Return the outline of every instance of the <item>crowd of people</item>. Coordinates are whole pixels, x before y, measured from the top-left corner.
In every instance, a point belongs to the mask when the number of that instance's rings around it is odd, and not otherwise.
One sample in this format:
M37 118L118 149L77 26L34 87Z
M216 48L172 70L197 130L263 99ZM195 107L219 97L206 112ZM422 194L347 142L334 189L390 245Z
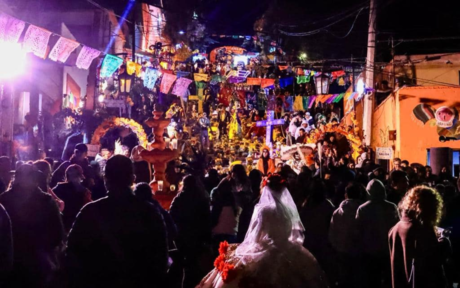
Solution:
M292 202L289 212L300 219L301 246L311 253L324 274L329 287L452 287L458 280L460 243L458 233L460 202L456 180L445 167L439 175L433 175L431 168L393 159L393 169L387 174L384 169L366 159L358 169L346 156L332 163L304 165L296 172L288 164L270 165L267 150L261 163L249 172L242 164L232 165L228 174L221 174L211 167L193 173L176 164L167 177L177 179L179 191L167 212L155 198L156 191L147 183L138 162L125 156L105 154L102 162L88 161L86 144L77 144L70 160L60 163L47 159L16 164L15 171L11 174L11 160L0 156L0 287L192 287L204 285L202 279L212 268L221 243L246 243L256 222L270 231L270 222L261 225L254 215L260 215L260 221L271 215L260 212L259 206L273 175L277 175L283 192Z

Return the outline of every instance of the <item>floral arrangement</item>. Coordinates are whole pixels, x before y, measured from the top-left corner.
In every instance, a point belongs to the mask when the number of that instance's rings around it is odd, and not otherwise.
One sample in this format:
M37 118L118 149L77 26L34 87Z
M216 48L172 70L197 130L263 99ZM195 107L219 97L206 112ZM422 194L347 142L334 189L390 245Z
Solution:
M139 144L145 148L147 147L148 143L146 134L143 128L140 124L135 121L131 119L116 117L110 117L112 118L105 119L101 125L96 129L91 140L91 144L98 145L100 144L100 139L112 128L121 126L129 128L136 134L139 140Z
M217 270L221 273L221 277L224 282L224 283L228 283L236 279L238 275L238 270L235 266L234 264L229 263L229 260L227 255L229 251L229 245L227 241L225 241L220 243L219 251L219 255L214 262L214 265Z
M264 179L263 183L263 187L267 186L270 182L271 181L276 177L277 178L281 178L281 180L279 180L279 184L284 184L286 181L280 174L276 173L272 174L269 175L269 176Z
M322 135L326 133L340 133L346 137L351 147L352 151L352 157L355 161L363 152L362 147L362 141L358 134L359 131L358 122L356 119L354 112L352 112L351 117L354 128L355 129L349 130L342 126L329 123L322 127L311 131L309 136L307 139L307 143L311 143L316 144L319 139L321 139Z

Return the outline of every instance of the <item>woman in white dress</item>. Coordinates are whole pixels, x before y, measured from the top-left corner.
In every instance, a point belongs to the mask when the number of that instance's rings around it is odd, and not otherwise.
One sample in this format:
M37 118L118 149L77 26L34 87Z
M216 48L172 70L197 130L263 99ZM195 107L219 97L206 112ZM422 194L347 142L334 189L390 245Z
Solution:
M256 206L244 241L239 245L229 245L223 242L219 250L220 255L215 262L215 268L200 283L196 288L275 288L279 287L288 288L320 288L327 287L327 282L322 271L313 255L302 246L304 238L303 233L304 229L295 204L289 192L284 185L284 180L277 174L273 174L265 181L260 200Z

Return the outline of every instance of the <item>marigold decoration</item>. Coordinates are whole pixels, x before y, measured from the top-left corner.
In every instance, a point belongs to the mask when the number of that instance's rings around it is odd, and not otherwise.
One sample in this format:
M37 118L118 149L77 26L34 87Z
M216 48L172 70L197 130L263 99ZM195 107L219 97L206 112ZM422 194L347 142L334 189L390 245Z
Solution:
M340 133L346 137L351 147L352 153L352 157L355 161L363 152L362 147L362 141L358 134L359 130L358 126L358 122L355 117L355 113L351 111L351 117L354 128L351 130L346 129L343 124L339 125L334 125L331 123L326 124L322 129L318 128L311 131L307 139L307 143L311 143L316 144L319 139L321 139L322 135L326 133Z
M123 127L131 128L132 132L136 134L139 140L139 145L146 148L148 144L147 136L143 128L140 124L135 121L131 119L115 117L111 117L103 121L95 131L91 140L91 144L96 145L100 145L100 140L111 128L123 126Z
M214 262L215 267L221 274L222 279L225 283L229 283L238 277L238 269L235 268L235 265L228 263L227 255L228 251L229 245L227 241L225 241L220 243L219 251L219 255Z

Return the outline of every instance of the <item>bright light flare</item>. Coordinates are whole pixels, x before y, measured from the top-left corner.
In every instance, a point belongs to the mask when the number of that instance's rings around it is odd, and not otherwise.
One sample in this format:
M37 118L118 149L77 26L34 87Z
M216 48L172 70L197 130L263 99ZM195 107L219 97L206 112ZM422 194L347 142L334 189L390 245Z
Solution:
M0 79L6 79L13 78L24 73L26 64L26 52L22 48L20 44L16 43L12 43L0 41Z
M364 82L362 78L360 78L357 82L356 87L356 91L360 94L358 95L362 95L365 91L365 86Z
M105 95L102 95L102 94L98 96L98 101L99 103L103 103L105 100Z

